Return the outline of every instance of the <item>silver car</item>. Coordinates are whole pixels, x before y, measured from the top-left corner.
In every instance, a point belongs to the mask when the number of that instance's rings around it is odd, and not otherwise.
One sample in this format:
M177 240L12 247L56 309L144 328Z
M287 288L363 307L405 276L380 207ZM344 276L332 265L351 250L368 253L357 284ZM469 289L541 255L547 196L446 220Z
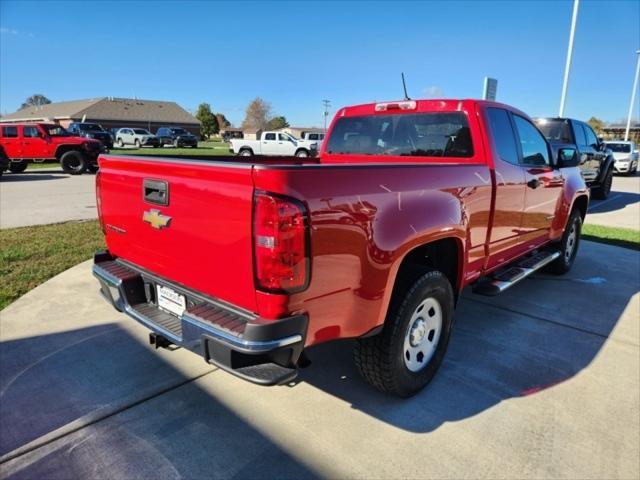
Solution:
M160 143L158 137L150 133L148 130L140 128L121 128L116 133L115 137L115 142L118 147L123 147L126 145L132 145L138 148L145 146L152 146L156 148L160 147Z
M637 145L631 141L605 141L606 148L611 149L614 159L614 170L618 173L634 174L638 170L639 153L637 149Z

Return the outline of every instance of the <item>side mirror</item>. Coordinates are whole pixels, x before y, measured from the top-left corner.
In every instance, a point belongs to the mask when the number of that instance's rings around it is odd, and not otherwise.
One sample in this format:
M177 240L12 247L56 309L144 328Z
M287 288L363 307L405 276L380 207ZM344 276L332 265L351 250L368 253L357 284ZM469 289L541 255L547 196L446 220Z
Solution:
M558 150L557 157L556 165L558 168L571 167L576 167L579 163L579 159L578 152L573 148L561 148Z

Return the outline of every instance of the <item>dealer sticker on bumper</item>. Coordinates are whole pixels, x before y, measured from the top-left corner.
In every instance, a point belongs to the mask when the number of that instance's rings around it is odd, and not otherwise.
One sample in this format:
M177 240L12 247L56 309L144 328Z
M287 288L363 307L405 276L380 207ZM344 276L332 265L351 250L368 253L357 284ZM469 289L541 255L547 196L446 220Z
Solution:
M167 287L163 286L157 285L157 296L158 306L177 316L181 316L186 308L186 301L184 296Z

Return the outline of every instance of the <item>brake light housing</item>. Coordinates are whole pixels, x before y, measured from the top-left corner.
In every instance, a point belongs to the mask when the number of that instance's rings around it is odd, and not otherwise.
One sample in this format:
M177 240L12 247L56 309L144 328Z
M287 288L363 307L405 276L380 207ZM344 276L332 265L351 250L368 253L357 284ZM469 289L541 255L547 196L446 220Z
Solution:
M376 112L396 110L414 110L418 107L416 101L408 100L407 101L393 102L379 103L375 105L375 110Z
M310 269L308 213L303 203L293 198L257 190L254 194L253 223L254 272L256 287L260 290L271 293L294 293L306 289L309 283Z

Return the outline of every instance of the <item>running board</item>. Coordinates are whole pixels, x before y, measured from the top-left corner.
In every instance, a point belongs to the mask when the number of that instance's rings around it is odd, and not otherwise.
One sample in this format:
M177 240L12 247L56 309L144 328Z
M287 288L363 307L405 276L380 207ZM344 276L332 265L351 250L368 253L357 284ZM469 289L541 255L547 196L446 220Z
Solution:
M509 288L542 268L560 256L560 251L541 251L521 259L511 266L505 269L496 272L487 277L480 279L473 287L473 293L489 296L494 296L503 292Z

